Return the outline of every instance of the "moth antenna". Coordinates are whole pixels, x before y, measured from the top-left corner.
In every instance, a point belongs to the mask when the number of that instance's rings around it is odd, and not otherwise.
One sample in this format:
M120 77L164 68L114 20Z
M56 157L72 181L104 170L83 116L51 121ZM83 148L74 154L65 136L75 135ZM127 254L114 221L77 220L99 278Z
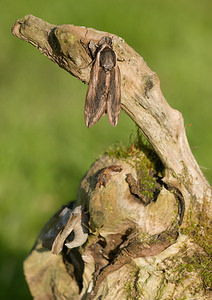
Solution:
M89 64L84 67L78 68L80 69L84 69L91 65L94 61L94 58Z

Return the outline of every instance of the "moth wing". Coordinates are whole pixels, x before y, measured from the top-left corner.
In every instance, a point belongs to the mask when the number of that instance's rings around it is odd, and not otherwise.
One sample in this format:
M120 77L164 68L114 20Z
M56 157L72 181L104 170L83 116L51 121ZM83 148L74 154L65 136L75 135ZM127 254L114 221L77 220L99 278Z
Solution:
M99 53L98 53L90 74L90 79L89 83L86 97L85 104L84 116L86 125L88 128L95 124L101 117L105 113L106 109L106 103L107 95L105 90L106 78L106 72L99 65Z
M117 124L119 119L121 108L121 79L120 70L117 64L116 65L110 72L110 82L108 91L107 106L107 112L109 121L111 124L111 125L115 127Z

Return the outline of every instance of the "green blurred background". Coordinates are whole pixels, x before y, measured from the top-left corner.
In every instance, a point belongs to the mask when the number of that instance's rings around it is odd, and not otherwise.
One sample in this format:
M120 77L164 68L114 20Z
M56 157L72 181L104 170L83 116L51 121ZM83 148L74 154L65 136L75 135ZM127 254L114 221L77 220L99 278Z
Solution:
M122 112L119 124L114 130L106 118L102 118L96 125L89 129L85 126L83 116L86 86L51 62L32 46L12 36L9 30L15 21L27 14L32 14L54 24L75 24L110 32L120 36L139 53L142 55L152 70L156 71L160 79L163 93L170 105L181 111L184 117L187 135L193 152L208 180L212 183L212 140L211 136L212 81L212 0L197 1L193 0L130 0L106 0L32 1L28 0L12 1L5 0L1 5L0 34L1 41L0 62L0 224L0 299L31 299L23 274L22 263L33 244L40 230L44 224L61 205L76 198L78 186L81 178L94 160L113 143L120 141L128 143L130 134L136 130L133 122Z

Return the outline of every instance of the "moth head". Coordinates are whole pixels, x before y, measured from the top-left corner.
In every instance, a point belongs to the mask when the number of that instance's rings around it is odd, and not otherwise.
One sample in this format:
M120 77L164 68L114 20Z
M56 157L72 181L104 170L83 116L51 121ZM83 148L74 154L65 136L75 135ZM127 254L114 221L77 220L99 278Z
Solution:
M100 45L100 47L105 44L108 44L110 48L111 46L112 48L112 38L109 36L105 36L103 37L102 37L98 44L99 47Z

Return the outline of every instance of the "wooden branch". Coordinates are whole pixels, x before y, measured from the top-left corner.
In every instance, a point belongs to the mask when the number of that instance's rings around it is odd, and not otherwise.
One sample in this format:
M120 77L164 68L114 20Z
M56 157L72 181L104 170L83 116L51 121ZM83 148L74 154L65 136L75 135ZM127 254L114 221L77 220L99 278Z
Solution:
M124 40L112 34L107 33L88 28L71 25L67 25L55 26L31 15L28 15L23 18L16 21L12 28L12 33L19 38L28 42L35 46L45 55L64 69L85 83L89 82L91 58L88 49L88 44L91 40L98 43L102 36L111 35L113 42L113 48L117 54L122 81L121 94L122 109L127 113L140 128L157 153L166 168L166 176L165 181L179 188L184 195L186 208L189 208L191 196L194 203L202 205L203 201L211 201L211 189L209 184L202 173L195 159L192 154L186 137L183 119L181 113L171 108L166 101L161 92L159 80L155 72L151 71L141 56L134 51L131 47L126 44Z
M158 77L147 65L141 56L137 53L120 38L115 35L88 28L71 25L56 26L30 15L16 21L12 28L12 33L19 38L32 44L51 60L85 83L89 82L92 59L88 47L90 41L97 43L104 36L110 36L116 53L121 74L121 100L122 108L140 128L161 160L166 170L166 175L162 183L156 169L154 175L158 180L155 189L157 197L150 199L142 194L139 184L136 161L147 160L142 153L131 156L130 162L109 157L102 157L93 165L82 180L76 207L66 207L55 215L42 230L35 246L24 264L25 274L34 299L105 299L126 299L126 280L130 281L133 273L133 296L130 288L128 292L133 298L140 296L138 281L144 297L154 299L159 295L164 299L178 299L191 294L193 286L197 285L198 299L208 299L202 287L198 273L202 265L201 260L208 259L209 243L196 242L193 228L189 228L189 216L198 217L201 238L209 240L208 217L212 215L211 187L205 178L192 154L186 137L182 114L169 106L162 94ZM191 276L185 272L185 278L189 278L181 290L176 282L163 280L174 274L184 262L193 259L194 253L198 253L195 272ZM185 208L184 228L187 236L182 235L179 228L183 220ZM56 254L62 253L56 257L42 247L46 247ZM153 281L146 279L146 274L151 274L150 279L154 277ZM192 249L189 253L181 250L183 245L187 250ZM121 287L116 291L118 277ZM89 221L87 222L87 212L89 212ZM73 230L74 238L69 236ZM194 241L188 240L191 235ZM66 248L79 247L70 250ZM86 244L79 248L87 240ZM146 261L141 259L147 257ZM185 295L186 286L188 290Z

